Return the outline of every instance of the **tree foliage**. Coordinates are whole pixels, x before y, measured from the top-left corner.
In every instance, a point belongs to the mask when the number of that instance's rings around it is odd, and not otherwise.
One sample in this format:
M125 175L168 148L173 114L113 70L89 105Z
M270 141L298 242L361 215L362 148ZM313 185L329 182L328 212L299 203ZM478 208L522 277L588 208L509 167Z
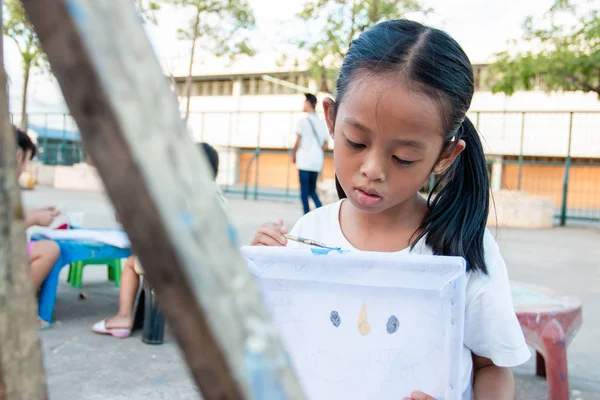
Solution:
M320 30L316 37L298 42L299 47L309 50L311 56L309 62L309 70L313 78L319 82L320 90L331 93L333 89L327 82L335 77L351 41L366 29L376 23L387 20L403 18L408 12L421 11L426 13L431 10L423 9L417 0L307 0L303 9L298 16L313 27L318 26Z
M160 9L162 0L134 0L136 8L137 8L142 18L146 22L150 22L156 24L157 20L156 14Z
M489 77L493 92L502 92L510 95L519 90L529 90L538 89L540 85L547 91L579 91L595 93L600 97L600 2L596 0L558 0L544 16L543 20L536 23L531 16L526 19L524 25L524 35L522 40L513 42L515 46L527 46L530 50L520 51L509 49L496 55L498 60L489 67Z
M21 4L20 0L5 0L3 3L3 34L12 40L16 45L21 57L23 72L23 85L21 111L21 121L20 126L24 130L26 123L28 86L32 67L37 67L43 70L49 70L49 66L45 54L42 50L40 42Z
M255 24L255 19L251 8L246 0L136 0L137 5L143 17L149 21L156 22L156 13L165 3L190 12L190 17L178 31L179 40L190 41L190 56L188 74L186 85L186 121L189 115L193 68L197 50L202 50L213 55L232 57L242 54L252 55L254 53L246 34L247 30L253 28Z

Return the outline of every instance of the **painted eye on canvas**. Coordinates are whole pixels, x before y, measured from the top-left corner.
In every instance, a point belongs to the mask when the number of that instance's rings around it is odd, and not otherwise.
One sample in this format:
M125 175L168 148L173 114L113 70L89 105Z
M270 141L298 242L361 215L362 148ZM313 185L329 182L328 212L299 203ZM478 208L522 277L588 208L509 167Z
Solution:
M332 323L335 327L339 327L341 323L341 319L338 312L336 311L331 311L330 315L330 319Z
M393 315L389 317L389 318L386 325L386 329L388 334L392 334L396 332L398 329L399 325L399 321L396 316Z

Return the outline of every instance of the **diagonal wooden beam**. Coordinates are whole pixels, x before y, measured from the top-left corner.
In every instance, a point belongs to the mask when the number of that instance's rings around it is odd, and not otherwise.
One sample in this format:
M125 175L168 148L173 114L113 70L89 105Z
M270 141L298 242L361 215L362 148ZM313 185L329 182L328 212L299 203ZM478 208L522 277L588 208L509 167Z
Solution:
M31 399L41 400L46 398L46 384L42 364L42 356L39 339L39 326L36 319L37 309L31 282L25 245L24 219L17 177L16 152L17 146L13 129L9 119L7 88L7 82L3 59L3 38L0 36L0 399L22 400ZM3 2L0 0L0 11Z
M154 284L161 309L167 317L191 371L205 399L302 399L303 395L269 314L261 299L259 288L229 235L229 227L216 195L208 164L188 135L180 116L176 95L171 92L132 2L119 0L24 0L23 4L38 34L71 112L80 130L86 151L91 155L107 190L150 280Z

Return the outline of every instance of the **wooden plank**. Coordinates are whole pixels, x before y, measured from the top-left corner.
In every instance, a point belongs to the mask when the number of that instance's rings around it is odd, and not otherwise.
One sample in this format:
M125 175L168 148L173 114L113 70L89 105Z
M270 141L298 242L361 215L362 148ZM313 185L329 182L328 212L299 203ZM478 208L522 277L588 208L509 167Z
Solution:
M215 186L208 171L208 164L191 140L181 119L175 94L171 92L132 2L117 0L24 0L23 4L36 29L71 112L80 128L85 149L91 155L144 267L147 277L155 286L161 309L167 317L205 399L302 399L302 393L258 288L229 234L228 224L215 193Z
M19 188L17 180L18 172L16 162L16 143L13 129L9 119L6 87L6 77L3 60L3 38L0 38L0 253L0 399L46 399L46 387L42 364L42 357L39 339L39 327L36 316L37 310L29 272L28 259L25 248L24 222Z

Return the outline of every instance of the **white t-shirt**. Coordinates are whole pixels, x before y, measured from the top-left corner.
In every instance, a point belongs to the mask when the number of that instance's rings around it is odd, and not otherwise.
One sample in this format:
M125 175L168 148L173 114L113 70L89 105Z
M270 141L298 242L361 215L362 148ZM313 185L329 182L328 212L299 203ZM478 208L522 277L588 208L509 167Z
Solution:
M466 309L462 366L463 366L462 378L463 400L472 399L472 361L471 352L483 357L491 359L495 365L502 367L513 367L525 363L531 355L514 311L506 265L500 253L498 246L490 232L486 231L484 239L485 260L489 275L474 272L469 275L466 291ZM344 250L356 250L343 234L339 221L339 213L343 199L335 203L316 209L305 215L299 220L290 232L293 235L315 240L330 246L340 247ZM413 254L432 255L432 251L425 243L424 238L417 243L412 251ZM288 247L305 247L306 245L288 240ZM398 253L409 252L409 248Z
M321 146L328 140L328 131L323 121L318 117L316 113L311 113L299 121L297 126L296 133L301 136L300 144L296 154L296 167L300 170L319 172L323 169L324 153ZM314 129L311 126L311 122Z

